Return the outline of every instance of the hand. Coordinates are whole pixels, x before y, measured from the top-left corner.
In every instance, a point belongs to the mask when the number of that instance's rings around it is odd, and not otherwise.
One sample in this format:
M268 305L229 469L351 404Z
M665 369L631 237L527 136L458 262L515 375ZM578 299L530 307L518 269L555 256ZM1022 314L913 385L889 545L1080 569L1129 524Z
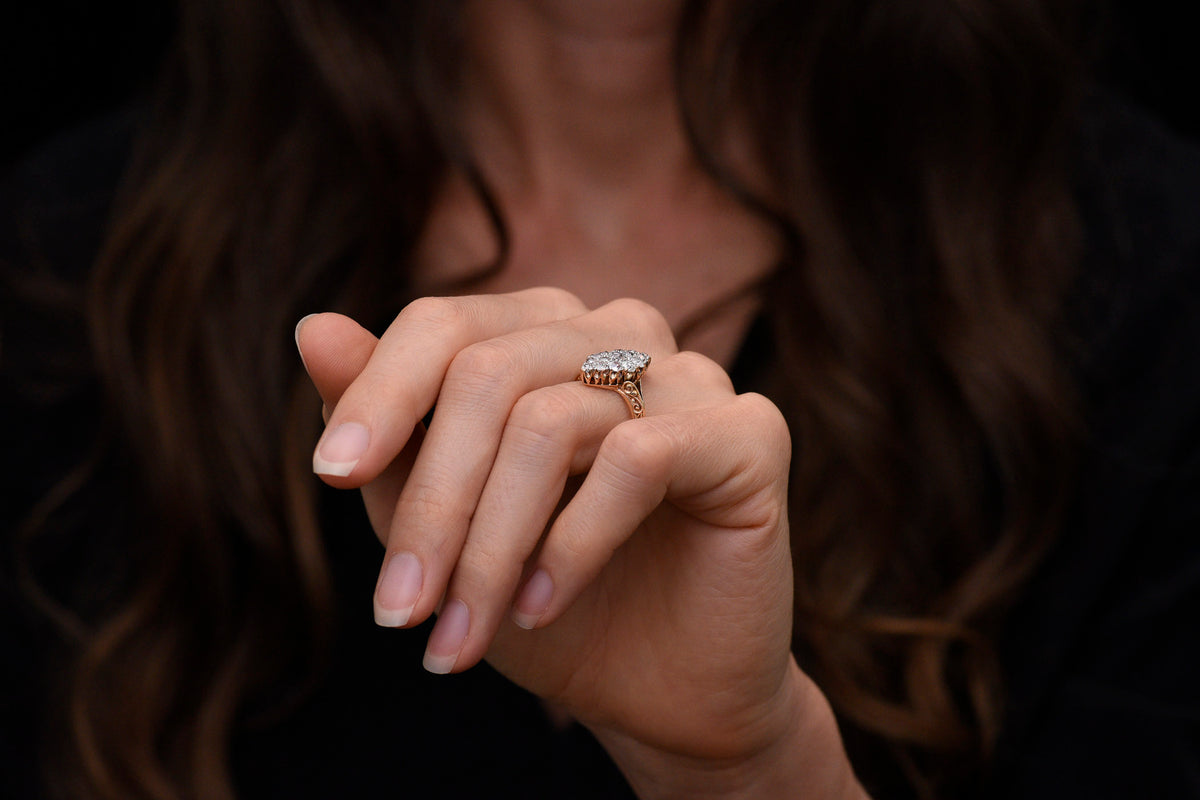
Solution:
M737 395L723 369L699 354L679 353L662 315L637 301L618 301L591 312L563 291L541 289L511 295L421 300L404 309L379 342L349 319L335 315L315 315L298 328L297 340L310 373L331 414L313 463L327 483L342 488L362 488L371 523L387 550L376 595L376 617L383 625L412 626L440 611L425 657L432 671L461 671L485 658L513 681L566 708L614 748L710 762L749 763L797 732L798 705L811 700L811 687L790 658L791 570L785 510L790 438L778 409L758 395ZM616 347L642 350L653 357L642 384L647 416L632 421L620 396L572 381L586 355ZM427 432L419 421L435 407Z

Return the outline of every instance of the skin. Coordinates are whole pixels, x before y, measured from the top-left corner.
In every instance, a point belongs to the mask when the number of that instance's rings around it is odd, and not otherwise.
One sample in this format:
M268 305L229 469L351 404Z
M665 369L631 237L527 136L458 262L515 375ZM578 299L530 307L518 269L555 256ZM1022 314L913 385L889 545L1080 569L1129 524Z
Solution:
M322 314L300 321L296 343L330 414L313 466L333 487L361 489L373 527L387 549L376 594L376 621L405 628L438 614L424 663L433 672L461 672L485 658L511 680L562 707L594 731L642 797L862 797L826 701L790 655L792 573L786 507L790 438L781 414L765 397L735 394L724 368L754 306L735 308L714 325L700 352L681 351L671 330L686 314L764 270L775 248L770 235L705 180L684 144L670 83L670 41L678 8L675 2L479 2L466 6L471 67L462 119L513 228L513 258L485 295L421 299L403 310L379 341L345 316ZM447 277L487 252L479 211L451 176L420 251L430 280ZM633 421L619 396L572 381L587 354L614 347L637 348L653 358L642 385L648 413ZM419 422L437 404L428 431Z

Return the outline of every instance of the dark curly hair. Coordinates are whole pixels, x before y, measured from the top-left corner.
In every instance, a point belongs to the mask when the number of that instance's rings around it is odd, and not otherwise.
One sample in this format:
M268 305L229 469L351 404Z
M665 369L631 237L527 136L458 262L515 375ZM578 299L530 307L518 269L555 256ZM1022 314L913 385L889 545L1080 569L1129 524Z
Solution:
M838 710L860 774L898 775L922 796L944 793L984 765L1004 713L994 640L1007 608L1053 537L1072 471L1074 402L1054 337L1077 252L1067 161L1079 79L1074 8L1040 0L748 0L740 3L687 2L680 25L676 61L679 101L699 162L731 193L777 228L785 245L778 264L757 291L773 343L772 368L762 387L785 411L795 439L790 509L797 577L795 652ZM114 570L105 600L82 615L61 597L41 597L69 630L61 721L71 733L52 742L56 777L66 793L79 798L231 798L226 744L235 719L254 709L289 665L317 663L331 600L308 457L317 433L317 405L291 344L292 325L308 311L335 308L379 328L417 291L408 269L436 191L451 169L470 175L494 222L503 267L505 219L458 136L453 110L459 47L455 3L304 0L184 0L177 42L88 292L87 319L108 421L94 457L40 506L26 528L33 541L80 522L71 512L73 491L98 470L120 467L135 510L122 522L132 546ZM770 186L747 187L719 147L735 108Z

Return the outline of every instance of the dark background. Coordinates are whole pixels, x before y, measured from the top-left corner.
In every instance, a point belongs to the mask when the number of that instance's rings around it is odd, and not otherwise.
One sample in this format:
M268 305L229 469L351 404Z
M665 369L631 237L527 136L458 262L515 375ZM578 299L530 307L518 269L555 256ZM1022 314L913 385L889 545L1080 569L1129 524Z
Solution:
M6 166L55 133L81 123L148 90L156 68L169 43L173 19L172 3L162 0L9 0L10 10L0 13L0 85L3 89L0 135L6 139L0 149L0 168ZM1178 9L1188 7L1168 0L1110 0L1095 14L1097 39L1103 45L1096 67L1101 80L1154 112L1181 133L1200 140L1200 93L1191 79L1200 72L1195 31L1184 24Z

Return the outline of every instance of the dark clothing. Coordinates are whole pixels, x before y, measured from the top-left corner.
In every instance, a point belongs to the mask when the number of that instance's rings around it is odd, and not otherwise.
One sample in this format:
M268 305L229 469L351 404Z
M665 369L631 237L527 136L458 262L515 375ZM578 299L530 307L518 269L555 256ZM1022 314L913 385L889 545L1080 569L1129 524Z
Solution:
M1200 797L1200 155L1131 111L1103 101L1088 113L1079 191L1088 235L1085 270L1075 295L1085 345L1079 367L1090 435L1079 492L1066 532L1013 612L1001 650L1010 691L1005 731L988 785L993 798ZM265 729L236 733L233 762L244 797L357 797L386 791L412 797L626 797L629 791L603 752L579 726L560 731L535 700L483 665L454 678L426 675L419 666L428 628L406 633L376 629L370 616L371 598L381 553L352 494L328 499L337 535L328 537L341 615L331 670L291 717ZM8 534L33 501L77 455L68 442L84 442L96 420L93 385L83 375L73 391L61 395L47 379L83 341L81 329L55 327L15 302L6 282L0 345L0 401L5 404L4 452L19 474L6 479L2 521L6 541L0 615L0 781L18 797L38 797L34 752L47 671L47 627L30 615L17 590ZM101 242L110 200L128 150L129 124L114 120L58 142L8 180L0 226L4 281L29 264L78 282ZM754 373L763 326L756 326L733 372L736 381Z
M1078 496L1062 540L1038 574L1010 622L1004 653L1011 692L1006 731L997 760L996 797L1200 797L1200 502L1200 155L1126 109L1107 105L1089 118L1081 199L1087 234L1086 271L1077 292L1086 346L1080 372L1089 436Z

